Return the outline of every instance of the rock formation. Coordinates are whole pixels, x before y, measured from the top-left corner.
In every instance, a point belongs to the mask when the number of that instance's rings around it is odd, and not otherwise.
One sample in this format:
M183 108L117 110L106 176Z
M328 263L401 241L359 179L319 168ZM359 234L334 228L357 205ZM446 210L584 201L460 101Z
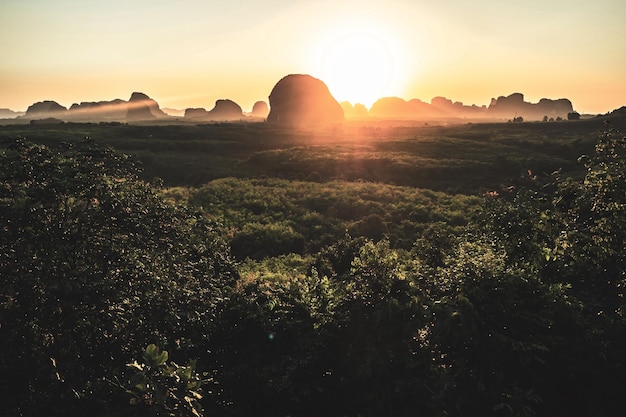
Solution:
M487 117L487 106L465 105L460 101L455 102L444 97L434 97L431 101L431 106L448 116L453 117L475 117L473 118Z
M266 119L269 113L269 109L268 104L264 101L257 101L253 106L251 114L251 116Z
M203 120L208 120L208 115L209 113L203 108L186 108L184 114L184 119Z
M162 108L163 112L168 115L174 117L183 117L185 112L185 110L183 110L172 108Z
M54 101L48 100L40 102L34 103L33 105L29 106L24 117L28 119L55 118L63 118L67 112L67 108L61 105Z
M126 118L128 110L128 104L126 101L119 99L109 101L73 103L67 114L67 118L73 120L96 121L121 121Z
M214 108L208 112L203 108L186 108L183 118L195 121L230 121L241 120L243 117L243 113L242 109L238 104L231 100L225 99L221 99L216 101Z
M125 117L130 121L151 120L160 117L167 117L167 115L160 110L158 103L143 93L133 92L129 101L128 102L127 116Z
M428 104L418 99L414 99L407 101L401 98L395 97L385 97L378 100L374 103L369 111L370 116L379 118L396 119L415 119L429 117L439 116L443 113Z
M495 117L505 117L512 118L517 116L522 117L526 120L541 120L545 116L556 118L557 117L566 118L567 114L573 112L572 102L567 99L560 99L554 100L543 98L537 103L525 102L523 94L519 93L514 93L506 97L501 96L496 99L492 99L488 110L489 114Z
M26 113L23 112L17 112L7 108L0 108L0 119L10 119L22 116Z
M542 98L538 103L525 102L523 94L515 93L506 97L502 96L491 100L490 106L465 105L461 102L455 102L444 97L434 97L429 104L416 99L406 101L397 97L388 97L380 99L373 105L369 112L370 116L382 118L413 119L426 118L468 118L513 119L520 116L523 120L541 120L545 115L554 118L560 117L564 118L573 111L571 102L566 99L551 100Z
M357 103L353 105L349 101L345 101L340 103L341 106L344 112L344 116L348 119L362 119L368 117L368 111L366 107L362 103Z
M214 108L208 112L210 120L219 121L226 121L241 120L243 116L243 112L241 107L233 101L228 99L221 99L216 101Z
M344 120L343 109L331 94L327 86L320 80L306 74L291 74L281 79L274 87L269 95L270 111L266 122L287 127L317 127L339 123Z

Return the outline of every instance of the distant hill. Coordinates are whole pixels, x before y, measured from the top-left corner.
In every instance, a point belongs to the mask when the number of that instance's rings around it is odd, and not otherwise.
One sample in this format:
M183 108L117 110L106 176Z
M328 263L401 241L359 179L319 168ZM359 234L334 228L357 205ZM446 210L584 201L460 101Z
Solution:
M525 120L541 120L545 117L550 118L567 118L568 113L574 112L571 101L567 99L542 99L537 103L524 102L524 96L520 93L513 94L492 99L489 106L466 105L461 102L455 102L444 97L434 97L429 104L418 99L406 100L396 97L388 97L382 98L375 102L369 111L369 116L380 118L416 119L429 118L473 118L510 119L521 117Z
M252 109L251 116L266 119L269 113L269 108L268 104L264 101L259 101L255 102Z
M214 108L209 111L203 108L189 108L185 110L184 116L185 120L196 121L233 121L240 120L244 117L242 109L238 104L231 100L227 99L221 99L216 101Z
M502 96L492 100L490 105L487 110L490 115L502 117L522 117L529 120L540 120L545 116L553 118L557 117L566 118L568 114L574 111L570 100L563 98L554 100L543 98L537 103L533 103L525 102L523 94L519 93L515 93L506 97Z
M22 116L26 113L24 112L19 112L6 108L0 108L0 119L10 119Z
M344 110L332 95L324 82L307 74L290 74L281 79L273 88L269 96L270 110L267 120L270 124L288 127L312 127L327 126L344 121Z
M612 118L626 118L626 106L623 106L619 108L614 110L607 115L608 116Z
M27 108L24 118L31 119L56 118L62 119L67 113L67 108L61 105L55 101L49 100L38 102L33 104Z
M129 121L138 121L151 120L159 118L166 118L168 117L159 107L158 103L143 93L137 92L133 92L127 104L127 108L126 119Z
M73 103L69 110L69 118L73 120L80 120L91 121L96 120L100 121L109 120L124 120L126 117L128 104L126 101L119 99L109 101L89 102Z
M30 106L25 113L0 108L0 119L35 120L54 118L65 121L97 122L102 121L165 121L175 119L193 122L230 121L246 120L257 121L267 120L271 124L295 126L300 125L320 125L337 123L346 119L363 119L367 118L416 120L431 119L479 119L497 121L527 121L568 119L575 112L572 102L566 98L553 99L543 98L536 103L525 101L523 93L516 93L491 99L489 106L469 105L440 96L434 97L430 102L414 99L407 100L397 97L385 97L378 99L368 110L363 104L346 102L338 103L332 95L323 81L306 74L290 74L278 81L269 95L269 105L264 101L256 101L251 113L244 113L238 104L228 99L217 100L213 109L208 111L204 108L170 109L161 109L158 103L144 93L133 92L129 100L117 99L106 101L73 103L69 109L51 100L37 102ZM621 117L626 110L616 109L613 117ZM595 117L595 115L583 115L583 119Z
M183 117L185 112L185 110L184 109L164 108L163 107L163 112L170 116L177 117Z
M157 102L145 94L138 92L134 92L128 101L116 99L110 101L88 102L75 103L68 109L55 101L49 100L38 102L30 106L25 113L20 118L27 120L36 120L53 118L65 121L79 121L83 122L92 121L119 121L123 122L132 121L140 121L160 119L166 119L170 117L164 112L160 108Z

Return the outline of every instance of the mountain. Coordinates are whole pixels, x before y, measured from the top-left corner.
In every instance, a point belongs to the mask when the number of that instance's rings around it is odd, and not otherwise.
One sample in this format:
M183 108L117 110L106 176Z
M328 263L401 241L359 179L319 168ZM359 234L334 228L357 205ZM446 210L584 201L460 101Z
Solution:
M168 116L159 108L158 103L143 93L137 92L133 92L128 102L127 109L126 119L130 121L135 121L152 120L158 118L164 118Z
M568 113L573 112L573 107L571 101L565 98L554 100L543 98L537 103L525 102L523 94L519 93L514 93L506 97L502 96L492 100L487 110L490 115L498 117L506 117L511 118L518 117L522 117L527 120L541 120L545 116L555 118L559 117L563 118L567 118Z
M376 101L369 110L369 116L384 119L406 119L429 118L446 116L444 113L429 104L418 99L414 99L407 101L398 97L385 97Z
M170 116L175 117L183 117L185 112L184 108L183 110L171 108L162 108L163 112Z
M397 97L388 97L382 98L375 102L369 111L370 116L380 118L414 119L431 118L469 118L512 119L518 117L528 120L542 120L545 116L555 119L559 117L565 119L574 110L571 101L563 98L555 100L543 98L537 103L524 102L524 96L520 93L513 94L492 99L489 106L465 105L461 102L455 102L444 97L434 97L429 104L417 99L407 101Z
M216 101L214 108L208 112L210 117L214 120L219 121L224 121L241 120L243 117L243 113L242 109L238 104L231 100L227 99L222 99Z
M134 121L151 120L167 118L170 117L160 109L158 103L145 94L134 91L128 101L116 99L110 101L88 102L75 103L68 109L54 101L49 100L35 103L28 108L26 112L21 118L28 120L35 120L55 118L65 121L93 122L100 121Z
M242 109L238 104L231 100L227 99L221 99L216 101L214 108L208 112L203 108L189 108L185 110L184 117L185 119L195 121L231 121L240 120L244 117Z
M54 118L64 118L67 113L67 108L59 104L55 101L49 100L39 102L35 103L28 107L24 116L24 118L31 119Z
M114 120L118 121L125 120L128 109L128 102L118 99L109 101L89 102L73 103L67 115L67 118L73 121L105 121Z
M266 119L268 123L286 126L316 126L338 123L346 118L361 119L367 118L416 120L425 119L475 119L508 120L518 119L529 120L568 119L575 113L571 101L565 98L553 99L543 98L536 103L527 102L521 92L493 98L488 106L467 105L441 96L435 97L429 103L416 99L407 100L397 97L383 97L376 101L369 110L361 104L338 103L323 81L306 74L291 74L284 77L275 84L269 96L269 105L263 101L256 102L250 114L244 114L240 106L232 100L225 99L217 100L213 109L208 111L203 108L190 108L183 110L167 109L161 110L158 103L144 93L133 92L128 101L118 99L107 101L75 103L68 109L51 100L33 103L23 115L6 109L0 109L0 118L13 118L30 120L54 118L65 121L132 121L149 121L183 116L186 121L228 121L241 120L248 116L256 120Z
M288 127L316 127L338 123L344 121L344 113L342 107L332 95L324 82L309 75L303 74L290 74L281 79L273 88L269 96L270 112L267 119L267 123Z
M264 101L259 101L255 102L252 109L251 116L264 119L268 117L269 112L269 108L268 104Z
M344 101L339 103L344 111L344 116L348 119L362 119L368 117L368 109L362 103L357 103L353 105L349 101Z
M22 116L26 113L24 112L17 112L7 108L0 108L0 119L11 119Z

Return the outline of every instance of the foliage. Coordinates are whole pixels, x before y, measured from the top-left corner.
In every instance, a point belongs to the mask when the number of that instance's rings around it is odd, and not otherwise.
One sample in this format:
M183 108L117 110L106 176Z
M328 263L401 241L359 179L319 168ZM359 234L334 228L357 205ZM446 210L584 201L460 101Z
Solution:
M221 178L197 188L160 190L139 180L125 158L89 143L52 149L18 142L2 154L0 289L0 364L7 377L0 388L9 394L0 411L4 414L196 415L202 412L220 416L266 415L293 416L519 416L620 415L625 376L626 328L624 290L626 283L626 140L610 130L601 135L591 156L581 158L581 171L556 171L551 175L517 172L524 162L518 158L509 173L518 177L478 198L388 184L340 180L325 182L264 178ZM564 128L555 124L505 124L485 137L483 127L446 130L473 144L463 151L477 154L485 142L503 149L532 147L570 154L576 147L561 140L540 146L542 128L557 136ZM434 148L422 141L392 142L392 132L361 132L365 135L389 134L388 141L368 142L382 155L361 155L345 168L348 176L380 168L381 160L390 166L410 160L403 153L450 151L458 141L446 137ZM323 149L364 151L348 141L334 145L324 138L310 154L303 147L288 152L267 149L286 138L279 137L262 144L245 143L265 153L241 163L266 167L279 160L288 179L297 163L317 158ZM330 154L310 165L329 164L319 177L345 163L349 153ZM188 366L176 366L156 344L184 359ZM210 373L198 375L193 357ZM132 362L136 352L144 351L142 363ZM537 132L537 138L525 143L529 131ZM242 262L235 266L229 257L232 252ZM504 171L513 159L498 161Z
M416 123L409 121L383 123L378 121L346 123L341 129L292 132L262 123L174 124L165 126L120 124L66 123L59 125L14 125L0 126L0 140L25 136L35 143L51 145L64 141L79 142L87 135L97 142L135 156L142 162L144 169L142 177L145 181L159 176L167 186L201 186L211 180L228 177L247 178L274 178L302 181L328 182L333 181L365 181L431 189L456 193L474 194L497 187L529 169L538 172L551 172L559 168L570 175L583 175L575 160L582 152L591 152L602 120L593 119L569 123L468 123L444 125Z
M341 181L320 184L311 182L264 179L260 180L246 180L227 178L212 181L197 189L190 189L188 200L190 205L200 208L216 218L225 226L224 235L231 235L230 242L233 253L239 260L248 257L257 259L291 253L314 254L326 246L343 238L346 232L357 238L365 237L375 240L387 238L393 247L410 248L416 236L432 222L444 222L457 232L470 221L471 215L483 200L477 197L462 195L453 195L427 190L371 183L352 183Z
M140 181L128 158L87 142L54 148L16 141L0 157L0 274L2 281L0 292L0 362L4 375L0 389L5 395L2 415L38 415L45 409L47 415L67 412L67 407L79 407L89 395L89 384L123 367L136 351L154 341L166 346L175 346L175 341L185 341L184 346L202 341L209 333L226 289L233 281L235 274L227 249L216 235L212 224L202 214L168 204L158 195L155 186Z
M111 414L118 415L131 415L144 416L148 415L177 417L190 416L199 417L203 415L203 409L200 403L202 396L202 386L210 381L203 381L196 371L196 361L191 361L187 366L180 366L173 362L167 363L169 356L167 351L161 350L154 344L149 344L142 354L141 363L135 361L127 365L129 375L121 383L119 379L107 382L123 395L119 395L125 400L117 404Z

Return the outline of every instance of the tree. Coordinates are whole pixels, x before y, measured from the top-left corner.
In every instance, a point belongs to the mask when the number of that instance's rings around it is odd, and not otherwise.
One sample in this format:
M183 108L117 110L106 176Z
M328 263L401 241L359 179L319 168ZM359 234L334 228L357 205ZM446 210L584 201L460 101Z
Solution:
M578 112L574 111L567 114L567 119L570 120L578 120L580 119L580 115Z
M97 146L92 141L48 147L17 140L0 154L0 365L3 371L0 388L4 395L0 410L1 415L39 415L76 414L76 407L87 407L94 382L117 372L150 343L175 348L185 354L198 353L199 343L209 335L221 299L235 278L234 269L226 247L204 216L183 207L172 206L159 196L157 186L138 180L137 169L128 157Z

